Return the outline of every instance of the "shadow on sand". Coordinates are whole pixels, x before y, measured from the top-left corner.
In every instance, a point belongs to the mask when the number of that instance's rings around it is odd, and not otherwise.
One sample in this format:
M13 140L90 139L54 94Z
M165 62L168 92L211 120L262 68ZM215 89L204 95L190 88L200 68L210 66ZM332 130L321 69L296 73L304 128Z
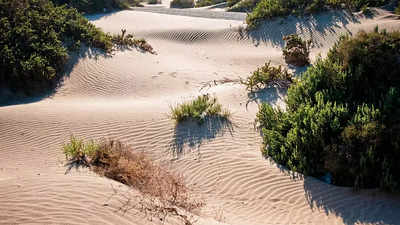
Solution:
M255 103L259 105L263 103L268 103L272 105L276 105L279 99L285 98L283 97L286 96L287 90L287 88L283 88L275 86L271 86L271 87L264 88L259 90L251 91L253 92L248 92L248 99L246 103L246 109L250 103Z
M5 87L0 87L0 107L24 104L28 104L40 101L47 98L52 98L57 91L59 87L63 85L64 78L69 77L75 65L82 59L88 58L97 60L100 57L108 58L113 56L101 50L84 46L82 46L78 51L70 53L68 61L65 66L63 71L59 75L59 79L55 80L53 85L49 90L32 97L24 95L23 93L16 93L12 91Z
M252 30L247 33L248 38L257 46L262 43L270 44L275 47L284 47L284 42L282 38L287 35L296 33L307 39L312 39L314 47L322 47L322 42L317 40L325 38L329 34L337 34L335 28L344 29L346 33L351 34L353 33L346 27L350 23L360 23L359 16L354 15L346 11L342 10L340 11L330 11L311 15L301 16L303 17L290 16L266 21L260 24L256 30Z
M299 173L293 172L284 166L275 163L272 159L267 157L266 159L273 165L279 168L281 172L290 177L294 180L303 181L303 183L305 198L311 210L323 212L327 215L333 215L342 219L342 223L347 225L364 224L400 224L400 194L385 193L377 189L367 189L356 191L351 187L345 187L337 186L323 182L323 181L314 177L306 176Z
M216 117L209 117L205 118L204 122L200 124L194 121L187 121L180 123L176 124L172 141L170 148L173 154L176 158L185 153L185 146L187 146L191 149L195 148L199 149L203 142L211 140L219 136L223 136L227 131L232 136L234 131L234 127L232 123L229 119L220 118Z
M340 187L328 184L312 177L305 177L304 182L305 196L311 209L318 209L328 215L332 214L341 218L344 224L348 225L359 224L400 224L400 197L393 194L387 194L375 189L371 190L363 190L355 192L352 187Z

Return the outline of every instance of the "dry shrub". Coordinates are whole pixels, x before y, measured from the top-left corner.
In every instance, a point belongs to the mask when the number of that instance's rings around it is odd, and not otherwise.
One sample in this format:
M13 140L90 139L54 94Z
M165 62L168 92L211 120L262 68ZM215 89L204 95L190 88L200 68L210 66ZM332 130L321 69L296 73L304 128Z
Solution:
M134 206L148 214L152 217L156 216L162 220L169 215L177 216L187 224L192 224L189 217L185 216L185 212L192 212L196 209L200 208L205 204L200 200L193 199L189 189L186 185L182 176L171 172L164 168L152 162L150 158L143 153L134 151L133 149L119 141L109 140L103 140L97 145L97 149L89 155L84 157L88 159L91 170L102 176L115 180L136 189L142 193L141 197L138 204Z
M121 29L121 34L111 36L112 43L117 47L120 48L128 48L132 47L137 48L143 51L148 52L152 54L156 54L156 52L150 44L144 39L136 39L133 34L129 34L125 35L126 33L126 29Z

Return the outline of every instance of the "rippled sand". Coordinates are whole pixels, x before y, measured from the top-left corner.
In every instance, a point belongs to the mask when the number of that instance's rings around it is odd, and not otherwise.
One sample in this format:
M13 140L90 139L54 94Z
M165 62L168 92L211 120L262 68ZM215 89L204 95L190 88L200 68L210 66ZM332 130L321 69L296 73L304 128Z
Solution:
M282 106L285 91L275 87L250 95L238 81L239 77L243 78L270 59L274 65L285 64L281 52L283 35L296 32L304 37L313 39L312 59L325 54L342 33L353 34L362 29L371 30L376 26L390 30L400 28L400 20L386 11L378 10L373 18L366 18L360 15L351 16L341 12L330 12L312 17L279 19L268 22L248 35L240 32L243 15L199 9L190 17L192 10L180 11L147 7L143 9L91 16L93 22L108 32L117 33L123 28L139 37L144 37L159 54L154 55L133 50L117 52L110 58L85 49L71 57L65 80L52 96L26 103L0 107L0 224L157 224L161 221L148 221L143 214L133 209L125 212L121 210L124 200L123 193L134 193L122 185L82 169L65 174L65 159L61 151L62 144L68 140L70 134L85 138L115 138L130 144L134 149L148 153L157 161L184 175L195 194L203 196L207 204L202 211L192 217L200 224L400 224L400 199L372 190L355 193L349 188L331 186L310 177L292 177L283 169L261 156L260 150L261 140L260 134L254 130L254 121L259 101L267 101L277 106ZM176 125L168 117L170 106L204 93L209 93L218 97L221 103L233 112L232 124L207 123L200 127L194 124ZM165 224L179 224L180 221L171 217Z

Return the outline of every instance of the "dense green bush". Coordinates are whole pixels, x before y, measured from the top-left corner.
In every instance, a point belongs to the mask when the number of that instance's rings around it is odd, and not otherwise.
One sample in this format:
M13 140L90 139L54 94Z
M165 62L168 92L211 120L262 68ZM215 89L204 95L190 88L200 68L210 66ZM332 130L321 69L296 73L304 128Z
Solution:
M254 71L252 75L250 76L245 80L241 81L241 83L247 86L247 89L251 91L263 88L270 85L277 85L281 87L288 87L293 81L292 75L287 71L288 70L281 67L283 66L275 67L271 66L271 65L270 61L263 66Z
M309 56L310 50L311 40L306 41L296 34L292 34L290 35L282 37L285 42L285 46L283 49L283 55L287 63L290 64L297 66L304 66L309 64L310 62Z
M195 7L201 7L213 5L227 1L225 0L197 0L195 4Z
M104 9L110 10L111 9L125 9L130 7L131 6L139 6L140 4L138 0L51 0L54 4L58 5L62 5L66 4L70 7L75 8L80 12L91 13L99 12L103 12Z
M380 6L385 4L389 2L390 0L327 0L259 0L255 6L252 12L247 16L246 21L249 26L252 27L256 26L260 21L264 19L268 19L279 16L285 16L291 14L298 14L311 13L321 11L327 8L337 8L345 5L347 9L356 10L360 10L362 7L367 6L371 7L376 6Z
M320 176L330 173L333 184L351 186L359 188L379 187L393 191L400 191L400 116L400 32L389 33L376 30L370 33L360 32L353 38L345 36L329 51L327 59L318 61L304 73L301 80L288 89L287 106L286 110L276 109L265 103L261 106L257 118L264 137L264 154L271 157L277 162L286 166L291 170L301 172L307 175Z
M57 80L58 74L62 71L68 57L68 49L76 48L82 43L109 51L112 47L111 37L105 34L97 28L75 10L75 9L63 7L54 7L52 3L47 0L22 0L18 1L8 0L0 0L0 85L9 87L14 91L18 90L30 95L42 91L55 84Z
M193 8L195 5L194 0L172 0L170 3L170 7L173 8Z

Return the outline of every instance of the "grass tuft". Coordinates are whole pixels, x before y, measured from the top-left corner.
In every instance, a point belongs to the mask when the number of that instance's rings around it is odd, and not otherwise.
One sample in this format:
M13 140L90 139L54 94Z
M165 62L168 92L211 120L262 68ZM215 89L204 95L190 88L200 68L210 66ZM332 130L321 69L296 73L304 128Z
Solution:
M179 123L188 120L194 120L200 123L202 123L206 117L217 117L225 119L229 119L231 113L227 109L223 109L221 104L216 101L218 100L214 97L210 97L207 93L207 95L198 96L195 100L183 103L171 108L171 118L175 120Z

